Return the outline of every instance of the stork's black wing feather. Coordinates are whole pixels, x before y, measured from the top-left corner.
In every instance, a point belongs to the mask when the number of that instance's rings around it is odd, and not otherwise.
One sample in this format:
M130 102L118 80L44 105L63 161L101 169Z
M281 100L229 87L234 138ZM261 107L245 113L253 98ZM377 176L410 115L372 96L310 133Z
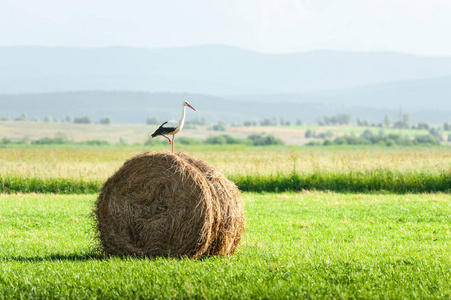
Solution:
M156 136L170 133L176 130L176 128L174 127L163 127L164 125L168 123L169 122L164 122L152 135L151 134L152 138Z

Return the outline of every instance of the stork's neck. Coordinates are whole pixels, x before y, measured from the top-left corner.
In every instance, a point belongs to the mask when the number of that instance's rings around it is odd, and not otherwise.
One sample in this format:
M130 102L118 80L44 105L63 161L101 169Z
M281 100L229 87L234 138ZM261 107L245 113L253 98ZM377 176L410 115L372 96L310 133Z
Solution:
M181 129L183 127L185 118L186 111L186 107L184 104L183 107L182 116L179 122L179 128Z

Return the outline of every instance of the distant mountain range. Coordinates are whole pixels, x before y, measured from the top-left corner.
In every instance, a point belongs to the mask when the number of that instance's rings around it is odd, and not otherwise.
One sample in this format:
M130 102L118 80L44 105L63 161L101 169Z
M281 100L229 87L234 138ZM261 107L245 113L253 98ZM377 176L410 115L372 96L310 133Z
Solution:
M119 47L85 49L81 48L40 47L32 46L0 47L0 93L24 93L98 90L115 91L121 90L136 91L209 94L219 96L227 96L239 94L294 94L335 89L342 89L371 84L451 76L451 57L431 57L383 52L366 53L331 51L317 51L288 54L265 54L222 45L156 49L146 49Z
M381 122L385 114L390 114L396 120L401 104L404 111L411 114L413 122L424 121L435 123L451 122L451 57L428 57L386 52L366 53L331 51L317 51L288 54L265 54L228 46L213 45L193 47L160 49L145 49L118 47L88 49L32 46L0 47L0 118L6 116L14 118L23 113L42 119L47 114L61 118L67 115L90 115L94 120L109 115L117 123L143 123L149 115L164 118L178 117L181 101L187 99L200 108L193 116L205 117L211 121L224 120L231 122L275 116L294 121L299 118L308 123L314 122L318 116L340 113L351 113L354 118L366 118L373 122Z

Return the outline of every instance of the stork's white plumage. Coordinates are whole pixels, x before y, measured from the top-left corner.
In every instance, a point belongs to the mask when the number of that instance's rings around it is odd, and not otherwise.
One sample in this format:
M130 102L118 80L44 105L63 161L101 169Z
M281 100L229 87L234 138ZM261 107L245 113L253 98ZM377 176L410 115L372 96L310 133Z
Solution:
M182 116L180 120L180 121L173 120L165 122L152 134L152 138L156 136L163 136L168 139L172 146L172 152L173 154L174 146L174 142L175 134L176 134L181 131L184 125L186 110L186 105L195 111L197 111L187 102L189 101L184 101L183 104L183 109ZM172 140L166 136L167 135L172 135Z

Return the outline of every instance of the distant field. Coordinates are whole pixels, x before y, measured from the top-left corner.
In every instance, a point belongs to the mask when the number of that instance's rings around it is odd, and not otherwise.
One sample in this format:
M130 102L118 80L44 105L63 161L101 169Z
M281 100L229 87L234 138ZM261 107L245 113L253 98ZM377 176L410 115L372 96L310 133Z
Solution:
M53 138L58 134L62 134L70 140L77 142L91 140L99 140L106 141L113 144L118 144L121 140L129 144L143 144L148 139L149 135L157 129L159 125L114 125L86 124L60 123L30 122L0 121L0 139L6 137L16 141L24 139L35 140L46 137ZM288 126L266 127L233 127L229 126L225 132L209 130L209 126L203 126L196 129L190 129L186 128L177 136L182 137L194 138L203 140L212 135L228 134L243 139L250 135L264 133L274 135L282 140L285 145L303 145L315 139L304 137L307 130L315 130L317 134L331 131L336 137L353 132L358 135L369 128L358 126L321 126L307 125L305 126ZM414 135L427 134L427 130L402 129L402 134ZM399 134L401 130L393 128L383 128L385 134L395 133ZM370 127L369 129L378 135L380 128ZM444 136L446 141L447 134L451 132L447 132Z
M100 298L218 298L227 299L250 298L274 299L281 298L334 299L348 298L421 299L442 299L451 297L451 201L448 194L387 195L308 193L244 194L247 223L247 230L236 254L230 257L209 257L199 261L187 259L168 259L104 258L92 252L93 241L92 222L88 216L97 195L38 195L34 194L0 195L0 298Z

